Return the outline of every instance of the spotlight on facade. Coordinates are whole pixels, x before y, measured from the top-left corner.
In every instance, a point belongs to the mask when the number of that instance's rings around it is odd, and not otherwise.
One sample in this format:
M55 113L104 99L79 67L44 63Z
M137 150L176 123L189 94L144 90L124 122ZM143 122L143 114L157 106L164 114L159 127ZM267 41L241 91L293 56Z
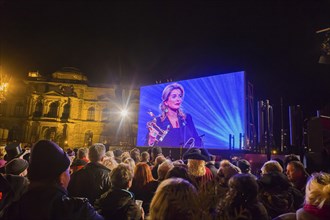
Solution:
M128 115L128 111L125 109L124 108L121 112L121 116L124 118Z
M6 75L1 73L0 76L0 103L6 100L6 95L7 97L8 88L10 79L11 78Z

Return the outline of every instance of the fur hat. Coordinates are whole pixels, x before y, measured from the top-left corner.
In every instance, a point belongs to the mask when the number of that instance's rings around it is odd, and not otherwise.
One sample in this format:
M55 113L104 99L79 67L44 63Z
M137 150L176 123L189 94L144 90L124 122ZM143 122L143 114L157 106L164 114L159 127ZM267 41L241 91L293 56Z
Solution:
M63 172L68 168L70 164L70 160L65 152L56 143L46 140L39 140L33 147L31 152L30 161L30 165L28 169L28 178L32 181L36 181L51 180L55 179Z
M190 149L184 154L183 159L185 160L189 159L202 160L206 161L206 162L210 160L210 157L207 151L205 150L207 149L201 148L192 148Z
M15 158L10 161L10 162L6 164L5 169L6 174L18 175L22 173L23 171L27 169L29 165L27 161L23 159L19 158Z
M21 145L21 144L17 142L13 142L9 144L5 147L5 150L7 154L5 156L5 160L9 162L11 160L15 158L17 158L24 154L25 150L22 150Z

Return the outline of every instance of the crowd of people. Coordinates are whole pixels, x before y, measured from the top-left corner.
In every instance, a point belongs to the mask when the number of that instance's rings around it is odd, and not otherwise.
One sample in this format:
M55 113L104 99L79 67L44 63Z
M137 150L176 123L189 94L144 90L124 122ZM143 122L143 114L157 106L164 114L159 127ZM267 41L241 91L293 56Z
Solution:
M248 219L265 220L274 219L278 220L293 219L303 220L308 219L316 219L323 220L330 219L330 174L323 172L309 174L298 157L292 156L286 157L284 161L278 160L270 160L265 162L258 173L252 173L250 162L241 158L217 160L216 155L210 155L206 149L200 148L191 148L184 153L182 159L174 160L162 154L162 147L152 147L142 153L137 147L125 152L120 149L110 151L102 144L95 144L91 147L65 151L55 143L47 140L40 140L31 148L31 152L22 150L19 144L13 143L6 146L6 157L0 168L0 219L137 219L148 219L152 220L161 219Z

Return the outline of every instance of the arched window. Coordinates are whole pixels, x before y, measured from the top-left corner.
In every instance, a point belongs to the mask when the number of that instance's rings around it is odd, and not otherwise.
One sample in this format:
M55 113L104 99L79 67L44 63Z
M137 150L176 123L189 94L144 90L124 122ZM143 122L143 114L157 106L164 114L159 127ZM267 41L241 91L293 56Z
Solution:
M110 110L107 108L106 108L102 110L102 121L110 121Z
M20 141L20 140L22 136L22 129L18 126L16 125L14 126L9 130L8 137L7 141Z
M24 112L24 107L22 103L20 102L18 103L16 103L14 111L14 115L17 116L23 116Z
M70 114L70 108L71 108L70 104L65 104L63 108L63 110L62 117L60 118L64 119L68 119Z
M88 110L87 115L87 120L92 121L96 120L95 119L95 108L94 107L90 107Z
M39 101L36 103L34 115L36 117L41 117L42 116L43 106L42 102L40 101Z
M38 133L40 125L39 123L35 122L34 121L31 127L31 135L30 139L31 143L33 143L37 141L38 139Z
M48 117L55 118L58 116L58 102L54 102L50 104L49 108Z
M44 133L44 139L54 141L56 136L56 128L54 127L50 127L49 129L48 127Z

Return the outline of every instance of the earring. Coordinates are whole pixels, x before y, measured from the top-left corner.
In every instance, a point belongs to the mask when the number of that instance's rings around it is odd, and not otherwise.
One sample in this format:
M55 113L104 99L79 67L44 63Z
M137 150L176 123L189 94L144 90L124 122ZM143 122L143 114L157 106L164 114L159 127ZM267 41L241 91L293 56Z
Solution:
M168 108L167 105L164 111L166 114L168 112Z

